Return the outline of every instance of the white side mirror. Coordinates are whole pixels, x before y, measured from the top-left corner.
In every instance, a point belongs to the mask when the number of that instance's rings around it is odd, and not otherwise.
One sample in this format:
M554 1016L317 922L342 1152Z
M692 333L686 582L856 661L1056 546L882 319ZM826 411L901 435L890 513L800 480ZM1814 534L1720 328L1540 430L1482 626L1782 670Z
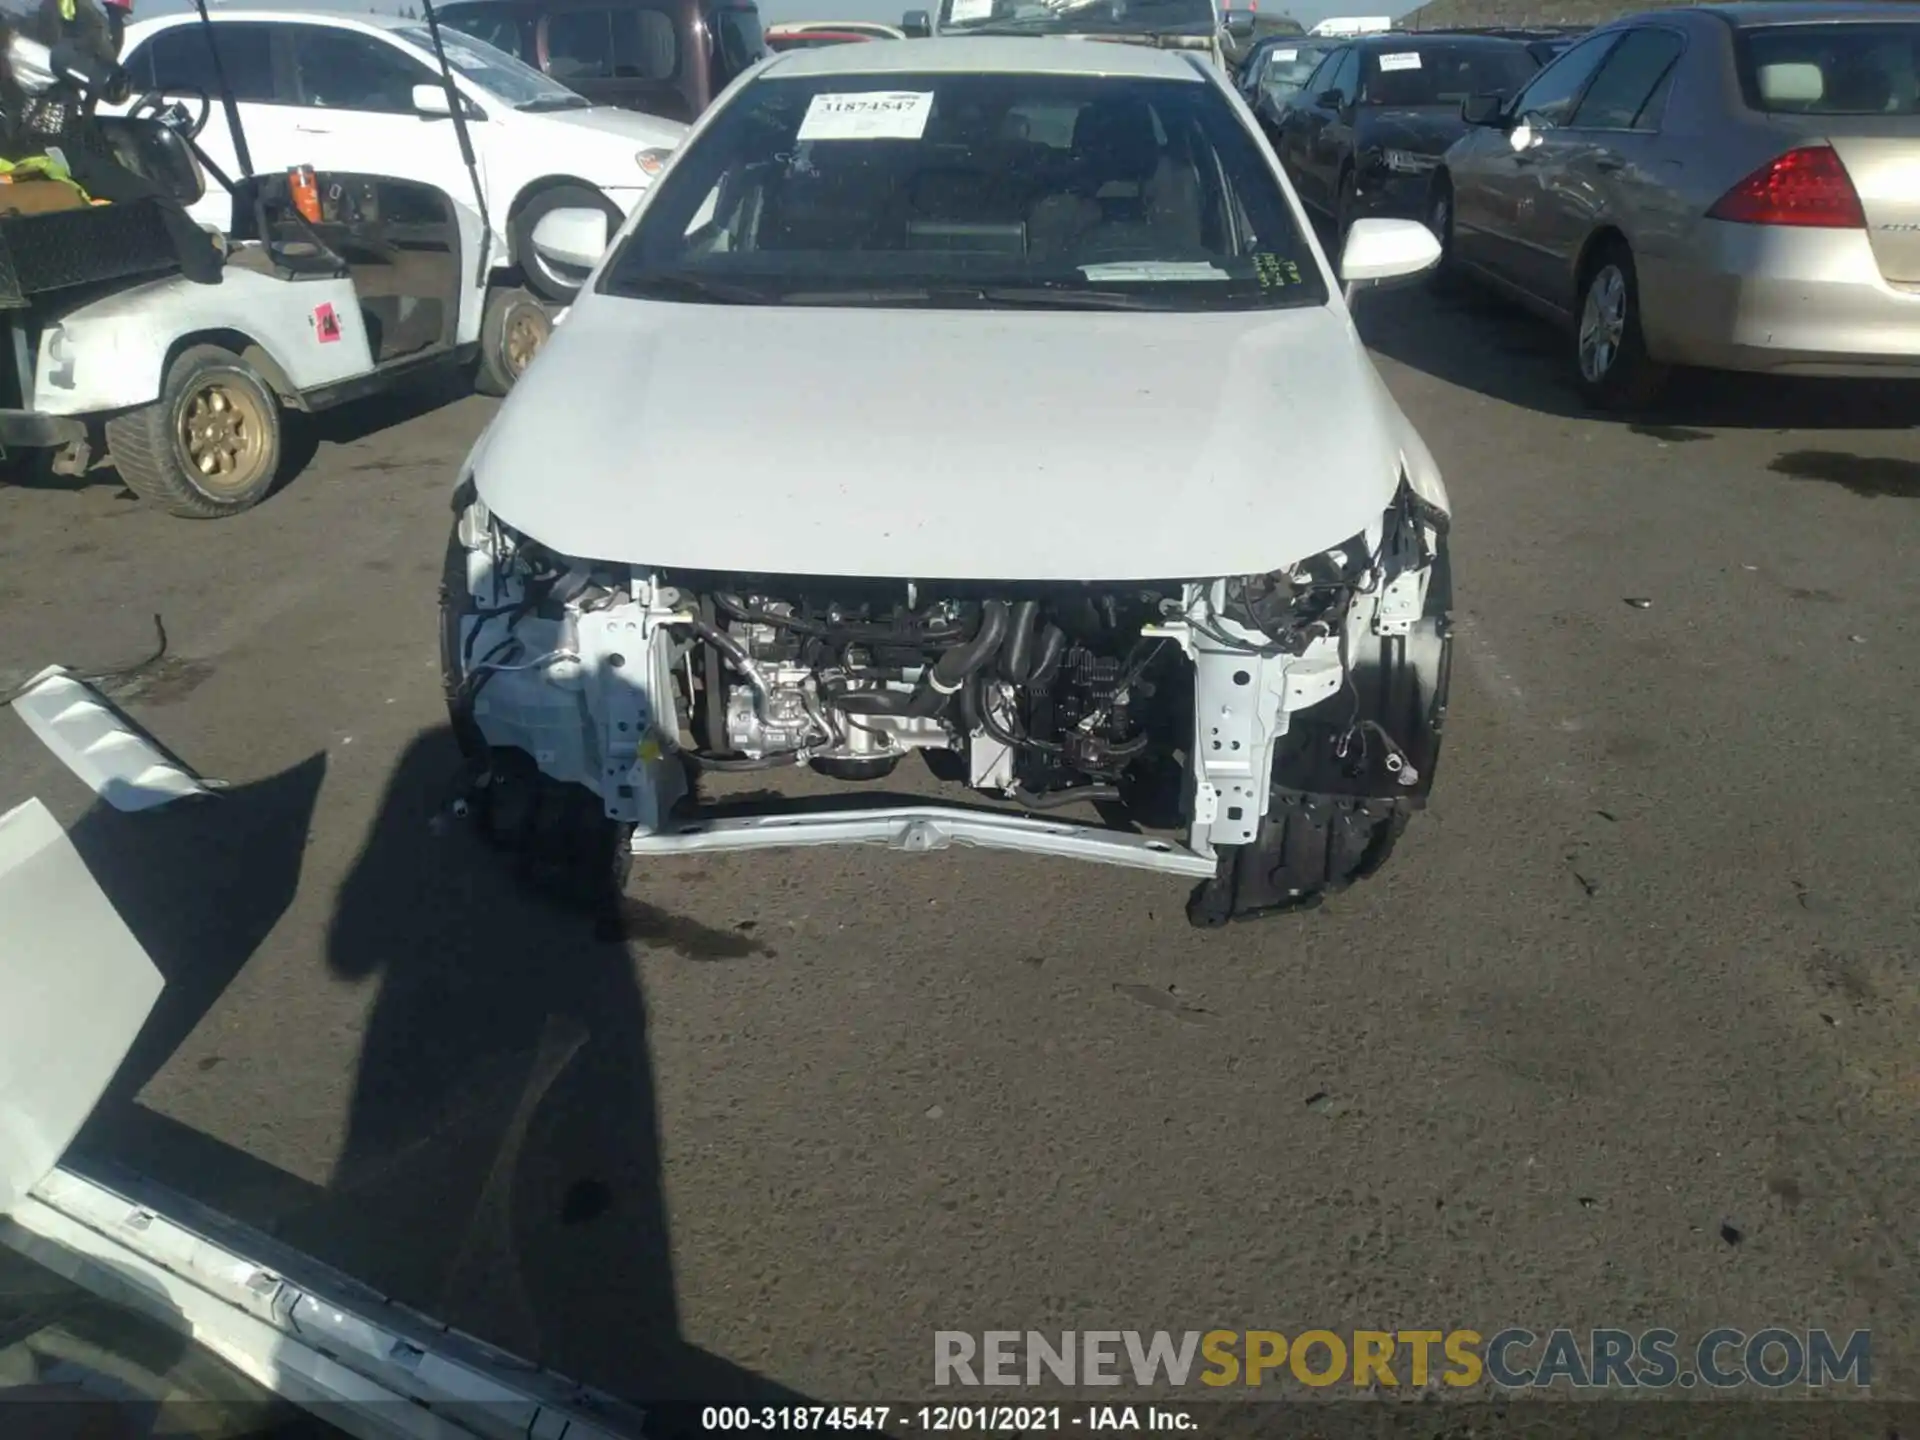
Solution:
M1413 278L1434 267L1442 257L1441 243L1423 223L1404 219L1371 218L1358 220L1350 226L1339 263L1340 278L1350 293L1357 286L1377 286L1387 282Z
M414 110L420 115L445 117L452 113L445 86L438 84L422 83L412 86L411 97Z
M570 208L551 211L536 224L531 238L534 249L541 257L557 265L580 270L591 270L605 254L608 241L608 217L597 209Z

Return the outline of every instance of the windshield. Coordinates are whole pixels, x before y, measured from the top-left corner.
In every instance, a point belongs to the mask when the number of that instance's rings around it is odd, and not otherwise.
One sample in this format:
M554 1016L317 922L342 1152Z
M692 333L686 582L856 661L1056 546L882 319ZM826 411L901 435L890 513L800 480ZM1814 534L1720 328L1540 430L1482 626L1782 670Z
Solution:
M1281 96L1299 92L1320 62L1335 46L1335 42L1302 42L1297 45L1291 42L1266 52L1265 62L1259 76L1259 86L1270 94Z
M671 168L634 232L609 263L602 288L629 297L745 304L1016 306L1190 310L1264 308L1325 303L1325 285L1266 156L1216 89L1200 81L1123 79L1077 75L936 73L762 78L725 107Z
M1457 105L1472 95L1517 93L1539 68L1521 43L1429 43L1377 50L1367 56L1360 101L1362 105L1402 108Z
M490 44L442 25L440 33L448 63L458 74L517 110L580 108L590 103L582 96ZM425 27L400 27L397 33L429 55L433 54L433 37Z
M1029 34L1101 32L1210 35L1218 28L1213 0L943 0L940 25L943 30L971 33L1018 33Z
M1742 79L1751 108L1775 113L1912 116L1920 112L1920 22L1875 24L1835 24L1755 28L1742 33Z

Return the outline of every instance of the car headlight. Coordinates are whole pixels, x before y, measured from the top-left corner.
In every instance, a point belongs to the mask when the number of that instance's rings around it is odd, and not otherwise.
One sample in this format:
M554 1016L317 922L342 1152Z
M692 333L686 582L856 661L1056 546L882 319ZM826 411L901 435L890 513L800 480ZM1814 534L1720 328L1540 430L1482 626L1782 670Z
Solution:
M647 148L636 153L635 160L641 172L650 179L658 176L665 167L672 153L670 149L654 148Z
M1377 152L1378 162L1382 168L1397 174L1423 174L1432 171L1437 163L1436 158L1401 149L1383 148Z

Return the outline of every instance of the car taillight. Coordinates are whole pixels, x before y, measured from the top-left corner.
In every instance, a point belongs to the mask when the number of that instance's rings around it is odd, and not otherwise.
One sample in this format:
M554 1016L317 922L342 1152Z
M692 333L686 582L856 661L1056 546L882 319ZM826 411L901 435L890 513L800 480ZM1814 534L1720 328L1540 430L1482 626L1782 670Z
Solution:
M1747 224L1831 228L1865 228L1865 219L1861 203L1842 161L1829 145L1811 145L1790 150L1752 173L1727 192L1707 213L1711 219Z

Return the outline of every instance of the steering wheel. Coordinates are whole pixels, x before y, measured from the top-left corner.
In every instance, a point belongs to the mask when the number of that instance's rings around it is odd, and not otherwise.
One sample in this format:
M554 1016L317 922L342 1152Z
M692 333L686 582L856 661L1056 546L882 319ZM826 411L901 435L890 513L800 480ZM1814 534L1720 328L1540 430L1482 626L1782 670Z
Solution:
M197 114L190 113L184 101L155 91L144 94L133 104L128 113L130 117L158 119L190 141L198 138L210 117L211 97L206 91L185 91L186 99L199 101Z

